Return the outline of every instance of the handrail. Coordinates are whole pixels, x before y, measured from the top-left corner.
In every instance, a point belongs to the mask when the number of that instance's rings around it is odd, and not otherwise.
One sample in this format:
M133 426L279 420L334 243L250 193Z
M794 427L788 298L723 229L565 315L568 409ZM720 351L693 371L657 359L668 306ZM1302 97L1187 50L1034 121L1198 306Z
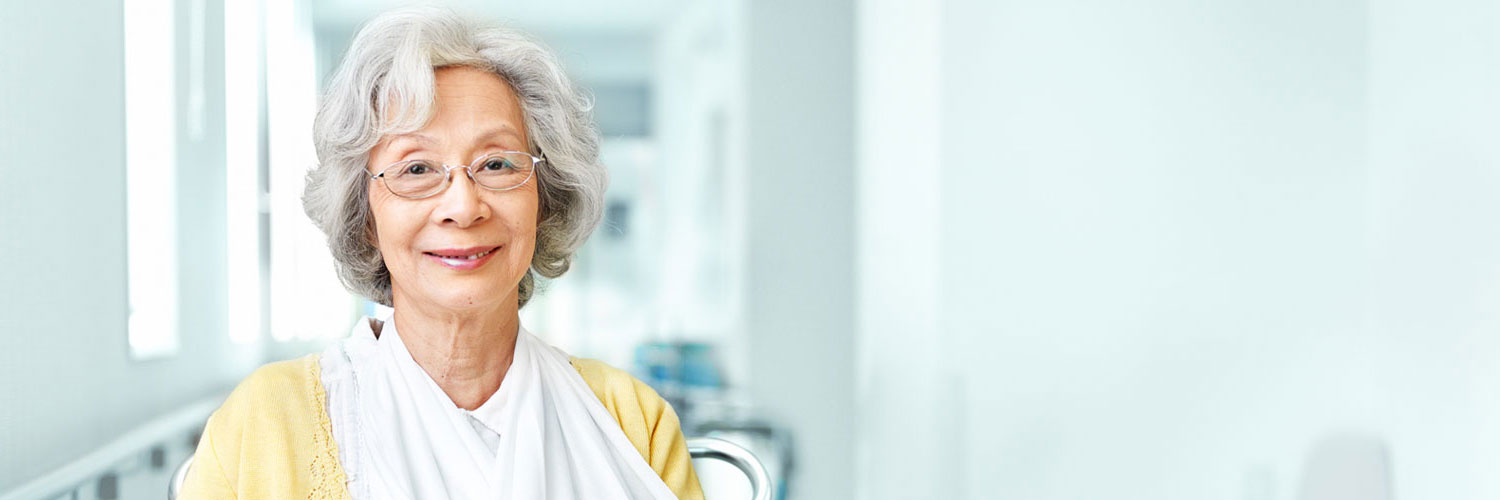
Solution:
M223 395L201 399L149 421L99 448L63 466L10 490L0 494L0 500L32 500L38 498L52 498L73 490L110 472L120 463L165 442L172 442L201 428L211 414L224 400Z

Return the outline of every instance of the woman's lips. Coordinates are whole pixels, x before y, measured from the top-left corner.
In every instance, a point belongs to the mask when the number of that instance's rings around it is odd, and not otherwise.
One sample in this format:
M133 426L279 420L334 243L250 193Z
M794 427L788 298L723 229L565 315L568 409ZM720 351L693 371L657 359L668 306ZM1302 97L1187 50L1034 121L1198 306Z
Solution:
M444 266L456 270L470 270L478 268L488 261L500 247L491 247L482 250L474 249L442 250L435 252L424 252L424 255Z

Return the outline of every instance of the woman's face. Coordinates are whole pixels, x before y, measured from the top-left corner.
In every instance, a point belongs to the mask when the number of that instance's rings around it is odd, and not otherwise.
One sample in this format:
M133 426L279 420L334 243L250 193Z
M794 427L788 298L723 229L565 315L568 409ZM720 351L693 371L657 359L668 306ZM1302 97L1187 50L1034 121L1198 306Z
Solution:
M376 244L391 275L393 302L398 308L410 305L428 310L491 310L517 307L518 285L532 258L540 207L535 175L522 186L506 191L491 191L475 184L464 168L454 168L451 183L442 192L420 200L396 196L379 180L372 179L367 188L375 225ZM370 152L368 170L374 175L396 162L415 159L431 160L433 164L467 165L480 156L506 150L527 152L525 123L518 99L508 84L495 75L467 67L447 67L435 71L435 114L424 128L408 134L385 136ZM472 260L464 258L487 251L491 252Z

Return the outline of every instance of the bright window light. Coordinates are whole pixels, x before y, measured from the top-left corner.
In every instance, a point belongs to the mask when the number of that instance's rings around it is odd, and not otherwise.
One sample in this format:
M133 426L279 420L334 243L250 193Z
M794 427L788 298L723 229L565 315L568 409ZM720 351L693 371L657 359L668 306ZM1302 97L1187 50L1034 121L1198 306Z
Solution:
M267 95L270 243L270 335L276 341L328 339L345 336L360 312L359 302L339 282L324 236L306 217L301 202L305 172L317 162L310 132L316 110L317 89L314 36L310 8L304 3L291 0L265 0L265 52L267 60L276 62L266 66Z
M175 353L178 347L178 276L176 206L176 80L173 2L169 0L124 0L127 231L128 271L128 339L132 357L142 359L166 356Z
M260 86L261 78L260 1L224 2L224 43L226 159L226 199L228 334L232 342L239 344L254 343L260 339L262 330L262 281L261 222L263 189L260 185L261 162L260 135L262 127Z

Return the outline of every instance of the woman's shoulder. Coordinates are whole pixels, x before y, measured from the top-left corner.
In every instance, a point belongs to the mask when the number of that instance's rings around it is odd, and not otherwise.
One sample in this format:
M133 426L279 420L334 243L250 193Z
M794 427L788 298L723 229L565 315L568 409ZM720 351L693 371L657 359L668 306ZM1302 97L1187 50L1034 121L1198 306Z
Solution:
M629 411L658 416L664 411L671 412L670 406L652 387L636 378L627 372L595 359L570 357L571 364L610 412L619 420L621 411Z
M339 492L343 484L322 404L323 394L318 380L319 356L313 355L265 364L241 380L224 402L209 418L194 456L194 461L184 485L182 498L284 498L309 496L313 492Z
M318 377L318 355L314 354L298 358L264 364L241 380L221 405L211 416L204 432L216 434L222 445L229 446L233 443L252 442L269 439L274 436L305 435L311 430L321 429L327 417L322 408L324 395Z
M318 378L318 356L314 354L298 358L268 363L259 367L239 382L211 417L208 430L226 434L281 432L295 432L317 425L323 416L321 410L322 391Z
M289 388L296 384L305 384L309 377L316 375L314 369L318 364L320 354L309 354L302 357L267 363L259 367L244 379L242 385L248 384L252 387L259 388L265 386L284 388Z
M570 362L619 424L622 430L642 456L679 498L701 500L703 496L689 454L678 417L670 404L648 385L624 371L597 360L571 357Z
M259 367L241 381L227 398L221 410L248 411L263 413L269 411L305 410L309 402L303 399L315 399L319 365L317 353L297 358L268 363Z

